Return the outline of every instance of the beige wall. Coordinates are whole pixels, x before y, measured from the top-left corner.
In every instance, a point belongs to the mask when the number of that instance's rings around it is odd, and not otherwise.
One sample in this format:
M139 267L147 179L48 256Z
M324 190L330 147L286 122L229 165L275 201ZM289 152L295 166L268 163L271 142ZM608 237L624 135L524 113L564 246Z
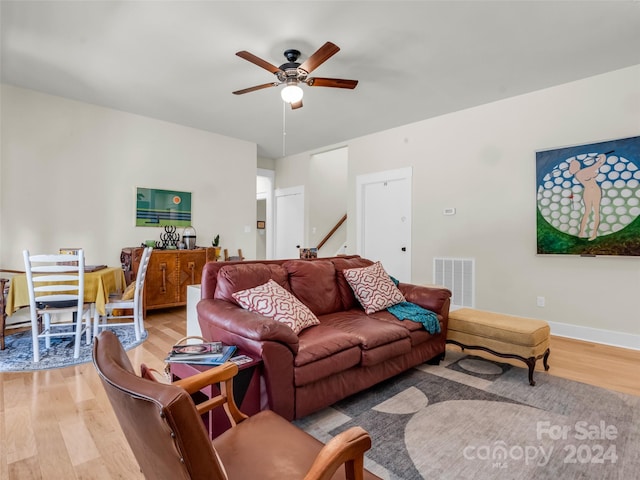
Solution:
M214 235L220 233L223 248L242 249L247 259L255 256L256 195L255 190L257 149L255 144L178 125L4 85L1 91L2 151L0 168L0 265L5 268L23 269L21 251L25 248L39 252L56 250L60 247L85 247L88 263L118 265L121 247L138 245L146 239L159 239L161 228L135 227L135 186L192 191L193 226L196 230L198 245L209 246Z
M640 349L640 258L585 258L570 256L536 256L535 151L640 135L640 66L622 70L405 126L349 141L349 247L355 247L355 180L357 175L407 166L413 167L413 196L412 271L414 283L432 282L432 261L435 256L476 258L477 308L545 319L557 323L554 331ZM442 216L443 208L456 207L456 216ZM536 307L536 296L545 296L546 307Z
M341 148L311 155L309 166L309 178L314 180L307 187L305 191L309 202L309 217L308 244L313 247L317 246L343 216L346 212L348 160L348 147ZM346 241L346 223L326 242L319 252L319 256L334 256Z
M334 147L320 153L309 153L276 159L276 189L287 188L301 185L305 185L305 247L316 247L346 212L347 197L348 147ZM319 252L319 256L333 256L338 252L346 240L346 225L343 225L331 238Z
M409 166L413 168L412 273L414 283L433 283L432 261L435 256L475 258L476 262L476 308L549 320L554 334L640 349L640 306L637 293L640 289L640 258L536 256L535 151L640 135L640 65L583 80L385 131L348 141L347 253L356 253L356 176ZM279 187L312 182L308 166L312 152L276 160ZM443 208L456 207L457 215L443 216ZM545 297L546 307L536 307L537 296Z

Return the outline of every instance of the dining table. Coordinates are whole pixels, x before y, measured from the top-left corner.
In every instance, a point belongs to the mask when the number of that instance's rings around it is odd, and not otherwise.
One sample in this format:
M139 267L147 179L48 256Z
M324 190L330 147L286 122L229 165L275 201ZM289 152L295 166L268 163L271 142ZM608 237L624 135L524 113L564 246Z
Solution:
M94 267L89 266L85 269L84 288L84 302L94 304L95 315L105 315L106 311L105 306L108 302L110 294L120 293L126 288L126 284L124 272L121 267L98 266ZM11 279L6 304L6 314L10 316L21 308L29 305L29 294L27 285L26 274L15 274Z

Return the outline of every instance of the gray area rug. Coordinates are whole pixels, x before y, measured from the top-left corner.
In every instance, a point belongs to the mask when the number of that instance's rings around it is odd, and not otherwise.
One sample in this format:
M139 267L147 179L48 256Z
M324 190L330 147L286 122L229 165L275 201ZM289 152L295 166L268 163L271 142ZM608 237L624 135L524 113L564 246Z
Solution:
M44 339L40 339L40 362L33 363L33 349L31 331L27 330L19 333L12 334L5 336L5 349L0 351L0 372L19 372L60 368L75 365L92 361L92 344L86 346L83 335L79 358L73 359L74 336L53 338L49 349L44 348L45 343ZM147 332L145 331L140 341L136 341L132 327L121 326L119 327L109 327L118 337L126 350L136 347L147 339Z
M535 372L536 387L529 386L526 369L493 362L456 352L447 352L447 359L438 366L422 365L294 423L324 442L351 426L360 425L372 435L373 447L367 454L365 466L380 477L391 480L436 479L621 479L640 479L640 398L551 376L542 372Z

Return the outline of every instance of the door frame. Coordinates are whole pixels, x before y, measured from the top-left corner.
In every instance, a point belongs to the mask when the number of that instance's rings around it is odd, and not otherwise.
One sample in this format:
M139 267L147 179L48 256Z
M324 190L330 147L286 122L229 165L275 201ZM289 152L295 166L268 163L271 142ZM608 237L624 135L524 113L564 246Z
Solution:
M275 200L274 196L275 172L269 169L257 168L257 176L267 178L269 182L269 186L267 192L256 195L256 200L260 200L264 199L266 203L265 233L266 237L265 241L266 245L266 259L273 259L275 250L274 234L275 230L274 218Z
M356 251L358 255L363 255L364 233L364 190L366 185L388 181L405 180L406 178L411 186L413 167L404 167L397 169L384 171L367 174L356 175ZM409 237L407 240L407 245L409 256L409 275L411 278L412 266L412 213L409 217ZM410 198L410 213L412 210L412 195Z

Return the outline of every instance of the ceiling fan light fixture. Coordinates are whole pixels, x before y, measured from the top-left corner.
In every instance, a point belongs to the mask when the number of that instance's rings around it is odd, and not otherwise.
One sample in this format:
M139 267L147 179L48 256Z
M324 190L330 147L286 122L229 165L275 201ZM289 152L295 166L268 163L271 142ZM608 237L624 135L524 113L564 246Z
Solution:
M296 103L302 100L304 92L303 92L302 88L297 85L293 84L294 85L288 85L284 87L281 91L281 97L283 101L290 104L292 103Z
M284 86L281 90L281 97L284 102L289 104L293 110L301 108L304 93L299 84L305 83L309 87L324 87L348 89L353 89L358 85L358 80L351 80L335 78L313 77L309 78L309 74L338 52L341 49L331 42L327 42L317 50L301 64L297 62L300 55L300 50L290 49L284 52L287 62L278 67L244 50L236 53L237 56L254 64L266 70L275 75L277 81L254 86L232 92L235 96L271 87Z

